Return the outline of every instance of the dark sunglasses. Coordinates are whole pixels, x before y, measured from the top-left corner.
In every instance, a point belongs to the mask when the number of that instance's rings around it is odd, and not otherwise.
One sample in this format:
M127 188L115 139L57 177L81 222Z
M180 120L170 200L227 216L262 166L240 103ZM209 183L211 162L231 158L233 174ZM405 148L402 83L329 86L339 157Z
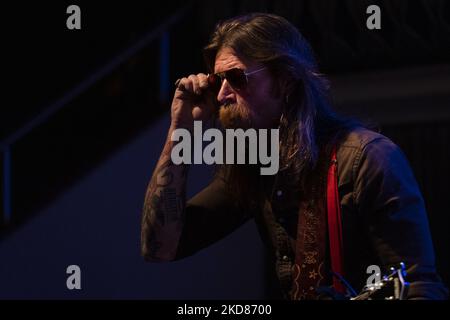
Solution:
M233 68L220 73L212 74L208 74L208 80L209 84L214 91L218 93L225 78L234 90L243 90L247 88L248 82L248 76L252 75L266 69L266 67L264 67L251 72L246 72L239 68Z

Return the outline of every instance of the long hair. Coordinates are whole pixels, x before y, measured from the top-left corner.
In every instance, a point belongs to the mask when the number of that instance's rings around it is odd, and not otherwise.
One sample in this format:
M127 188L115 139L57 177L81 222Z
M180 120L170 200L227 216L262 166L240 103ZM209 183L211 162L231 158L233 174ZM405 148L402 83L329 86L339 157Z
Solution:
M305 190L318 163L321 154L329 154L333 145L351 128L356 125L354 121L340 116L334 112L330 106L329 87L327 80L320 74L311 47L307 41L294 26L285 19L277 15L260 13L255 13L234 18L221 22L216 26L209 43L204 49L204 56L209 71L213 73L216 54L221 49L227 47L231 48L240 56L266 66L276 83L273 89L273 94L283 98L284 103L282 116L280 120L280 170L288 174L290 178L287 182L294 191ZM222 170L227 176L229 185L242 203L251 199L260 200L261 191L257 185L249 186L263 180L253 176L252 182L248 178L252 175L257 173L248 168L240 170L234 166L223 165Z

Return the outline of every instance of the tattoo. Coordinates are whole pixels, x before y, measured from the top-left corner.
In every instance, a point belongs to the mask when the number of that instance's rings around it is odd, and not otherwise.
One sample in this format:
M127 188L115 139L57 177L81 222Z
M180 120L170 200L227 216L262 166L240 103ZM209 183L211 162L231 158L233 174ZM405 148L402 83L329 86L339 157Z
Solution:
M151 197L150 204L150 208L151 212L150 213L155 216L158 222L159 222L163 227L165 223L164 218L164 210L162 210L161 203L161 197L155 194L154 193Z
M161 164L161 165L157 170L155 174L156 180L156 187L165 187L169 185L173 182L173 174L169 169L169 168L174 165L170 159Z
M167 223L174 222L178 220L179 218L179 213L177 205L177 201L176 190L173 188L167 188L163 190L163 196L162 194L163 199L166 222Z
M157 239L155 232L150 232L148 235L147 244L148 242L148 255L152 257L157 257L158 253L160 250L162 246L161 242Z
M171 160L162 156L160 164L156 168L149 185L146 194L143 211L141 231L141 243L143 255L149 257L158 259L163 250L170 250L173 241L172 237L177 235L167 234L163 229L166 225L180 222L175 226L181 233L183 218L183 214L185 202L185 188L184 183L187 173L187 166L182 165L181 167L174 165ZM176 179L183 184L175 184L175 179ZM163 243L165 249L162 248Z
M144 206L143 218L142 219L141 242L141 249L144 256L152 257L152 258L156 257L158 252L162 247L161 243L157 240L156 235L149 219L152 215L151 210L153 209L149 206Z
M161 157L168 157L170 158L172 150L172 149L174 142L172 140L168 139L166 142L166 144L161 154Z

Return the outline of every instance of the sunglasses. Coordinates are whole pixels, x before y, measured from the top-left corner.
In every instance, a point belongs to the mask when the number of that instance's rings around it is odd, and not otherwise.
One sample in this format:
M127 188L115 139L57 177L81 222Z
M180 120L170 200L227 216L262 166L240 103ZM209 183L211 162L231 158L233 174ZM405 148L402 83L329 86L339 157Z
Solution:
M248 76L255 74L267 68L264 67L257 70L250 72L246 72L239 68L233 68L226 71L214 74L208 74L208 80L209 84L214 91L214 92L218 93L222 85L224 80L226 79L233 89L238 90L243 90L247 88L248 82Z

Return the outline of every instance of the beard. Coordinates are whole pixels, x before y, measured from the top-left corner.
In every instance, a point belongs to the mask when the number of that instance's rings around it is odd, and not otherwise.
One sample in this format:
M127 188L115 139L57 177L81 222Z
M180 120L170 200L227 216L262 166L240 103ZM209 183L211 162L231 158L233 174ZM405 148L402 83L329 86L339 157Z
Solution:
M239 128L246 129L252 128L252 124L251 117L249 110L246 106L244 106L234 103L236 104L232 104L222 105L219 110L219 117L220 123L224 129L235 129Z

